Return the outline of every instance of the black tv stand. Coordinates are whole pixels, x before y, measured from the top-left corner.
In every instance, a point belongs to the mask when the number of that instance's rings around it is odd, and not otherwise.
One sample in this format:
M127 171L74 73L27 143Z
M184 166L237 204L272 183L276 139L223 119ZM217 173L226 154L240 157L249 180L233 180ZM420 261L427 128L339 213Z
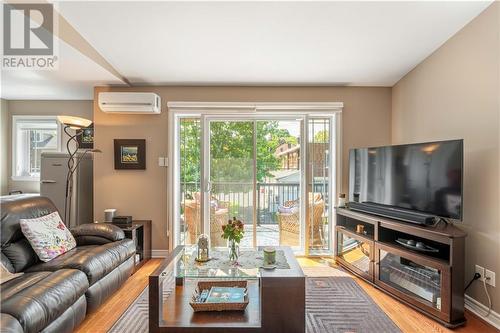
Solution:
M349 207L351 210L358 211L366 213L390 218L421 225L436 225L436 217L433 215L426 214L414 211L408 209L404 209L391 206L378 204L369 202L365 202L361 203L357 202L349 202Z

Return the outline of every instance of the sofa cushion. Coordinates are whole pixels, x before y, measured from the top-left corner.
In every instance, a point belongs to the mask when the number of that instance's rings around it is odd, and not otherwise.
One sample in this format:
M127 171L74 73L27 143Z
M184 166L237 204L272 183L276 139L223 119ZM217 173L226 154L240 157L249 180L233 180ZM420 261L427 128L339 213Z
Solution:
M10 243L4 246L1 251L3 255L7 258L14 270L14 272L22 272L27 268L41 261L40 260L27 239L24 238L16 242ZM4 266L8 268L8 264Z
M23 274L24 273L13 273L5 267L3 263L0 263L0 284L1 284L19 276Z
M47 262L60 255L76 247L76 241L71 233L64 224L58 212L55 212L41 217L30 219L20 219L21 230L42 262Z
M48 198L35 196L7 196L0 199L1 204L0 213L0 243L2 250L2 254L9 260L13 267L15 272L20 272L39 261L38 257L27 240L22 233L20 225L20 219L27 219L40 217L51 213L57 211L56 207Z
M70 307L83 295L89 286L88 282L84 274L77 270L64 269L54 272L49 272L27 273L19 277L9 281L1 285L1 295L2 313L8 314L17 319L25 332L39 332L55 320Z
M15 271L14 267L10 261L5 255L3 252L0 252L0 261L3 266L9 271L11 272L15 272Z
M0 322L1 333L24 333L23 329L18 320L10 315L5 313L1 313Z
M85 245L100 245L124 239L125 237L124 231L119 227L110 223L89 223L87 224L83 224L71 229L71 231L77 242L78 246Z
M77 247L61 255L46 263L40 263L29 268L26 272L53 271L66 268L71 269L78 269L86 274L90 285L92 285L97 281L106 275L125 261L135 253L135 246L132 240L125 239L120 241L109 243L102 245L89 245Z
M14 243L24 238L19 223L19 219L28 219L40 217L51 213L57 211L57 209L51 201L45 197L39 197L27 196L29 197L14 198L2 197L1 202L1 233L0 238L2 247L9 243Z

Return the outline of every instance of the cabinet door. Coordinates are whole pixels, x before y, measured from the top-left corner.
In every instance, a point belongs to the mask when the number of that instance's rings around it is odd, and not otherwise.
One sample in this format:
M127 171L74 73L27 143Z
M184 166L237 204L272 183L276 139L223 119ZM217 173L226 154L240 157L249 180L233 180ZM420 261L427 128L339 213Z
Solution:
M356 273L373 282L374 241L347 230L344 227L336 226L337 238L336 260L338 261L346 267Z
M422 309L446 321L449 321L450 315L450 267L444 262L415 253L400 249L396 247L377 242L375 245L376 252L375 265L375 283L395 295L412 305Z

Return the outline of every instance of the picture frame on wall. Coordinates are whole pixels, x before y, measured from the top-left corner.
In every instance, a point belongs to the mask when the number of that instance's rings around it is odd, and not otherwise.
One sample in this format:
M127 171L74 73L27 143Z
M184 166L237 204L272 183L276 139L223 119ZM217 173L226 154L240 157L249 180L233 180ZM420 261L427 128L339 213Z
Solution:
M146 170L146 143L145 139L114 139L114 150L115 170Z
M78 146L79 144L79 149L93 149L94 147L94 125L93 123L87 127L80 130L82 132L77 136Z

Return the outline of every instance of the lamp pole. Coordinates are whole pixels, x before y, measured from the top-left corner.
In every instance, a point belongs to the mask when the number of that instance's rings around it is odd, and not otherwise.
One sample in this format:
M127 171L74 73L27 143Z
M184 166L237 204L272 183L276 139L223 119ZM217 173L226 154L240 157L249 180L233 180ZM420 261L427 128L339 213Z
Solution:
M70 126L66 125L64 128L64 132L68 135L69 138L66 144L67 151L69 155L67 163L68 170L66 179L65 198L64 218L66 225L70 226L71 220L72 197L73 183L73 176L74 172L78 166L79 162L75 165L75 155L77 154L79 147L77 137L84 132L75 129L75 134L73 135L69 132ZM74 150L71 149L71 144L72 140L74 143Z
M64 132L69 138L66 143L66 148L69 155L67 166L68 168L66 180L64 215L64 221L69 227L71 222L72 199L73 183L73 175L86 153L92 151L100 151L98 150L87 149L84 153L79 156L76 156L80 147L79 148L78 136L83 135L83 129L91 125L93 121L83 118L71 116L60 115L57 120L64 125ZM70 133L70 129L75 129L75 134ZM74 142L74 147L72 150L72 142Z

